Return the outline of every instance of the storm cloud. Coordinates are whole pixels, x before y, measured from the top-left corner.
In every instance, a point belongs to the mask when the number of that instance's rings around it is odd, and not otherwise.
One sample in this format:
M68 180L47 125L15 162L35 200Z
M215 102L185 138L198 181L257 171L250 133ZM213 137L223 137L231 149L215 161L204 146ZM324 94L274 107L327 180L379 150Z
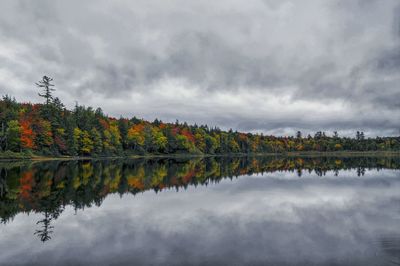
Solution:
M151 120L158 118L170 122L178 120L246 131L285 135L300 130L309 133L319 130L336 131L344 135L351 135L357 130L364 130L367 136L399 134L400 106L400 5L397 0L359 0L343 1L335 0L279 1L265 0L251 1L225 0L216 2L179 0L165 1L25 1L5 0L0 3L0 93L13 95L20 101L40 102L34 83L45 74L54 78L58 96L70 107L77 101L82 104L103 108L106 113L115 116L136 116Z

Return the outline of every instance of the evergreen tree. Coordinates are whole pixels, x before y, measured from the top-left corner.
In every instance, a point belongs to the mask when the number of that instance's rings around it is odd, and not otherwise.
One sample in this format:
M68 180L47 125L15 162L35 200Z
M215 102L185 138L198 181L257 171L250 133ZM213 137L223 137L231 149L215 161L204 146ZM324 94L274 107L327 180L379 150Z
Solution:
M43 93L40 93L38 94L39 96L44 98L46 102L45 102L47 106L51 103L53 99L52 92L56 90L52 88L55 85L50 82L54 80L53 79L49 77L45 76L43 76L42 80L38 81L40 82L35 83L39 88L43 88Z

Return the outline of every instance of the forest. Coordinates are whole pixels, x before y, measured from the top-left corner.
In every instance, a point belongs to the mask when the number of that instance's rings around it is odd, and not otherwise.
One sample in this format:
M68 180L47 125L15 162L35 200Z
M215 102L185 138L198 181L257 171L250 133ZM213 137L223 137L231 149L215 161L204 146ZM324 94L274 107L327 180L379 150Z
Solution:
M101 108L94 109L76 104L73 110L68 110L59 98L53 96L54 88L51 77L44 76L36 85L41 91L38 95L44 98L44 103L19 103L9 95L4 95L0 101L0 152L3 158L22 154L28 156L38 155L45 156L87 156L91 157L106 156L122 156L156 154L239 154L278 153L311 151L320 152L347 151L400 151L400 137L384 137L366 138L363 132L356 131L353 137L342 137L336 132L329 134L320 130L313 135L304 136L299 130L295 136L276 136L239 132L231 130L225 131L217 127L210 127L206 125L189 125L185 122L166 123L157 119L152 122L134 117L129 119L124 117L116 118L104 114Z

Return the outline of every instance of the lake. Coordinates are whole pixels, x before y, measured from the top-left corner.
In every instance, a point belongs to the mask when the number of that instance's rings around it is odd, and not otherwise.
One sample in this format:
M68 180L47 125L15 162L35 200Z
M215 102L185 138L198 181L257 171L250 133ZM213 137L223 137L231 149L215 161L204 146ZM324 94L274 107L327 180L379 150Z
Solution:
M0 265L400 265L400 157L208 157L204 158L176 158L109 160L92 160L0 163Z

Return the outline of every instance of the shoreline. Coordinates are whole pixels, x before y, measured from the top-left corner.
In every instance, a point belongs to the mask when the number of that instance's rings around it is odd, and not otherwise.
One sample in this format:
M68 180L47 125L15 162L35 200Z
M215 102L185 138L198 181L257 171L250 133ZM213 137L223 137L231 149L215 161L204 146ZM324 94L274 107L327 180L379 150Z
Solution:
M49 161L58 160L62 161L79 160L96 160L119 159L141 159L164 158L193 158L216 157L258 157L263 156L286 157L358 157L395 157L400 156L400 151L332 151L328 152L308 151L299 152L298 150L293 152L275 153L242 153L220 154L156 154L134 155L108 156L100 156L96 157L90 156L42 156L34 155L30 156L22 154L15 153L16 157L0 157L0 162L13 161ZM17 158L17 156L21 156L21 158Z

